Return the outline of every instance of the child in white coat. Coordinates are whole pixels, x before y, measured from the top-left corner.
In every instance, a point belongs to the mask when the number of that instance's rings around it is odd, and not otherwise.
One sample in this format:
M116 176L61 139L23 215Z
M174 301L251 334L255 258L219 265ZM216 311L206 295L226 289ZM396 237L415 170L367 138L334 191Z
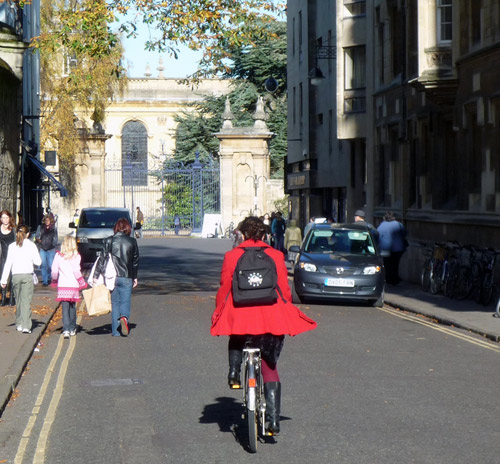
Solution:
M62 302L63 335L65 338L76 335L76 303L80 301L80 290L84 289L87 285L81 273L81 257L77 250L76 240L73 236L67 235L64 239L61 245L61 250L55 255L51 270L52 277L52 281L57 283L58 290L56 300Z

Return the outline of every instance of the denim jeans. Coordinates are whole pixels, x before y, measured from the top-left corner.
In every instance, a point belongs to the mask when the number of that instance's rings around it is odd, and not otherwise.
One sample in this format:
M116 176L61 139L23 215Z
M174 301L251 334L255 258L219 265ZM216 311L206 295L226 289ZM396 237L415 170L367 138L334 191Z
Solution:
M51 277L51 270L56 251L55 249L47 250L47 251L41 249L39 250L42 263L41 262L42 280L43 284L48 284Z
M112 320L112 336L119 336L118 328L120 325L119 319L124 316L129 319L131 307L131 297L133 285L133 279L125 277L117 277L115 283L115 287L111 294L112 310L111 314Z

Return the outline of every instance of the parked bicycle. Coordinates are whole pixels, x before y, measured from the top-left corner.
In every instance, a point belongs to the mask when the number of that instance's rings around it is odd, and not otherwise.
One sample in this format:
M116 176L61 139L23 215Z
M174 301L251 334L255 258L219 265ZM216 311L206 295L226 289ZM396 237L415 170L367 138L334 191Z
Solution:
M436 242L431 249L427 249L424 253L427 257L424 263L421 275L421 284L424 291L434 294L438 293L441 288L445 270L444 263L447 257L447 250L445 244Z
M255 348L245 347L243 351L244 381L244 397L243 397L246 420L247 420L249 435L249 450L253 453L257 453L257 449L259 434L266 437L265 424L265 416L266 406L261 368L261 354L260 349Z
M480 303L486 306L491 302L493 295L495 285L494 282L494 271L498 252L490 248L481 250L480 266L481 264L478 282L474 296L477 303Z

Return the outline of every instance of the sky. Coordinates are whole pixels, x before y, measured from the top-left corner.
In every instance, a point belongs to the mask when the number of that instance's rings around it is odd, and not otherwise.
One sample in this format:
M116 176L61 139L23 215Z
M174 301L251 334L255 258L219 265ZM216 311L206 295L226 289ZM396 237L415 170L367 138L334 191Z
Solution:
M144 50L144 44L149 38L151 33L146 25L142 23L137 23L138 37L134 38L128 38L122 37L122 43L125 49L125 65L128 70L128 77L144 77L147 65L149 65L151 77L158 77L159 72L158 70L160 58L163 58L163 76L167 78L183 78L195 72L197 68L197 63L201 57L201 52L196 52L184 47L178 47L180 51L177 60L166 53L152 52Z

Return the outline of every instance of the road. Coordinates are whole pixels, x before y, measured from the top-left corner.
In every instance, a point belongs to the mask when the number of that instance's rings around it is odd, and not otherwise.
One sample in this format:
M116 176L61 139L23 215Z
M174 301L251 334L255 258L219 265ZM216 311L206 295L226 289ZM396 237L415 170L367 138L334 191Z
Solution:
M260 444L257 456L245 450L245 426L241 416L241 392L227 389L226 339L209 337L209 327L223 254L229 247L227 240L146 239L141 242L141 269L138 289L134 294L129 338L110 337L108 315L91 319L80 313L82 330L70 341L61 339L59 328L54 326L19 384L19 392L4 413L0 423L0 463L126 463L253 463L257 462L386 464L391 463L497 463L500 452L499 411L496 392L499 381L500 346L398 311L361 306L301 305L302 309L319 323L317 330L287 340L279 364L283 388L281 434L274 441Z

